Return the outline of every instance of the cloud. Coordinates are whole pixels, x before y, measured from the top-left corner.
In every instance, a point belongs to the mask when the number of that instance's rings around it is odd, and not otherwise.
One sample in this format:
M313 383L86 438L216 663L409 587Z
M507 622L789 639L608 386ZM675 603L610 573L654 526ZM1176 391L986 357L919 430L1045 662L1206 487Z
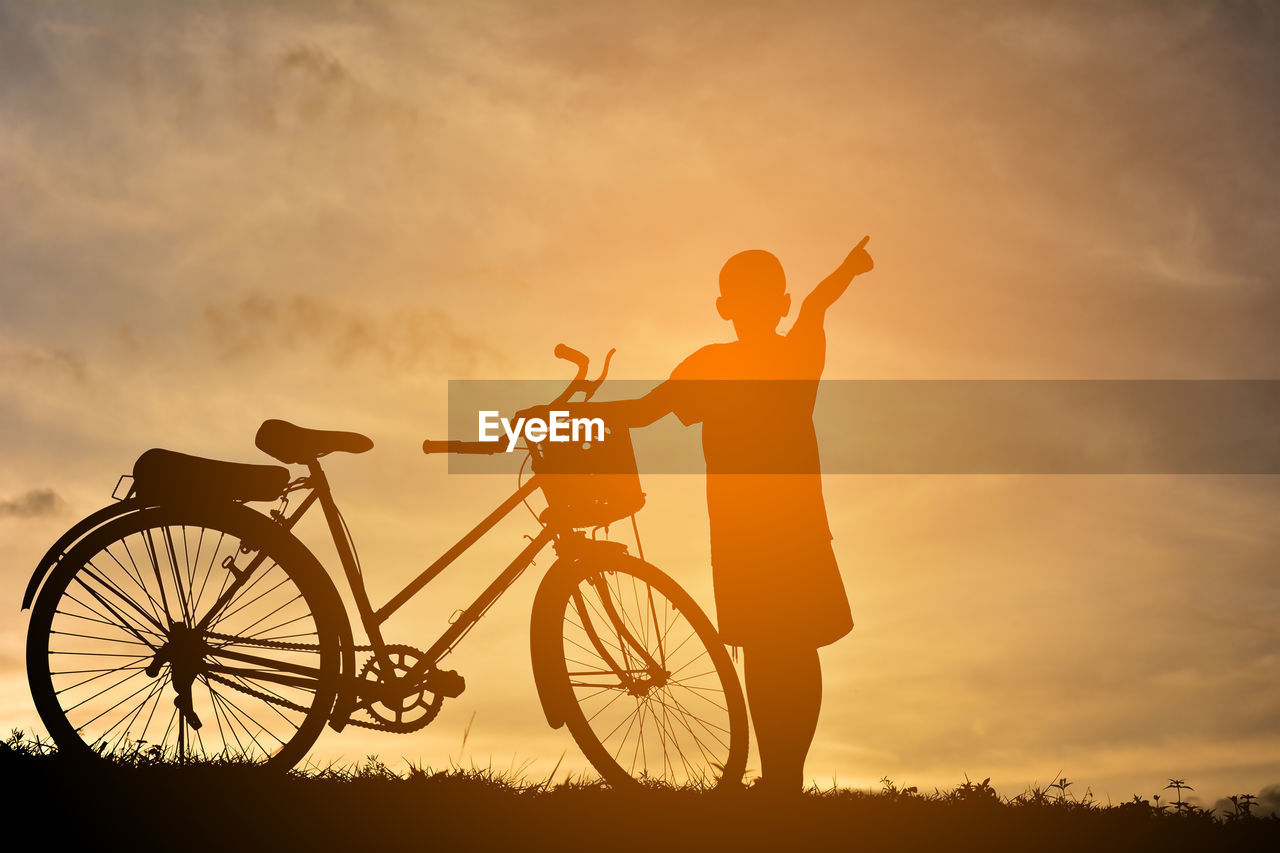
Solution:
M66 503L57 492L49 488L31 490L15 498L0 500L0 517L36 518L54 515L62 511Z
M89 372L87 362L81 354L62 348L23 347L0 352L0 371L11 372L46 374L50 373L64 377L68 377L79 383L85 382Z
M296 293L279 296L252 294L235 299L206 303L203 313L203 330L223 361L236 362L271 355L295 357L316 350L335 367L364 364L371 360L376 364L399 369L436 366L443 363L465 367L484 357L497 357L495 347L462 330L452 318L440 310L364 304L357 297L347 304L308 294Z
M403 132L413 132L422 118L421 112L409 101L382 92L358 77L337 55L314 44L302 43L284 51L275 65L268 89L269 102L265 105L271 112L277 127L304 126L329 120L347 133L367 132L378 129Z
M1280 784L1275 784L1264 787L1260 792L1257 801L1257 814L1262 815L1280 815Z

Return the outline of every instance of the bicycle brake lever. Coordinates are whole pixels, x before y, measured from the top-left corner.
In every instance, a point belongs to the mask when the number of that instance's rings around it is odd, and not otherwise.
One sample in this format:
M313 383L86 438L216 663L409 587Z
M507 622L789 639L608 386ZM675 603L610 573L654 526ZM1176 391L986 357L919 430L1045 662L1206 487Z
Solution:
M616 353L616 348L611 348L606 355L601 374L594 380L589 381L585 379L589 358L584 354L563 344L558 344L554 351L556 356L572 362L578 367L576 375L563 392L554 399L549 405L553 407L568 403L573 394L580 392L584 395L583 402L589 400L599 388L607 376L612 356Z
M612 356L616 353L616 348L611 348L606 355L601 373L596 379L590 382L586 383L583 389L584 396L583 403L590 399L602 384L607 376Z

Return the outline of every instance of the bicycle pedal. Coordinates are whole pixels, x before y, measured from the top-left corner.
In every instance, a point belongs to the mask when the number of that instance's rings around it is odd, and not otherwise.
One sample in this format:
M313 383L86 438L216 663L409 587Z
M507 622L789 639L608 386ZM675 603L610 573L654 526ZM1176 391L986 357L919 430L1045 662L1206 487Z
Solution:
M465 689L465 680L457 671L447 670L436 670L429 673L424 683L425 688L433 693L446 698L457 698Z

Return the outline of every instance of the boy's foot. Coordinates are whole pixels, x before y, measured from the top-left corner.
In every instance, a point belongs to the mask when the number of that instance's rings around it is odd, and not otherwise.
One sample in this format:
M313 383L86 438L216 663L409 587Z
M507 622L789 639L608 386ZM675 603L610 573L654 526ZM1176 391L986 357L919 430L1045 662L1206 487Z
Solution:
M804 792L802 788L769 783L764 777L756 777L745 790L754 798L777 803L789 802L799 800Z

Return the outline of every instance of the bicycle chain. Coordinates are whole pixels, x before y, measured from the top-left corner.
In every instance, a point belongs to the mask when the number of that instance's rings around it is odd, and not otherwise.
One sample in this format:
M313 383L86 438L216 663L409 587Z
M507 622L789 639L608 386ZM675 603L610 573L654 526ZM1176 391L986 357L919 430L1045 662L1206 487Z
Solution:
M292 643L275 640L269 640L246 638L233 635L227 635L205 630L202 635L207 638L221 640L236 644L294 651L309 651L320 652L319 644ZM370 645L355 645L352 650L359 652L374 651L374 647Z
M205 631L205 638L227 641L231 643L290 651L320 651L318 644L292 643L280 641L245 638ZM269 703L280 705L305 714L309 709L278 696L267 694L242 684L237 684L215 673L205 673L205 677L217 681L226 686ZM347 725L380 731L386 731L385 727L379 723L358 719L348 714ZM376 651L372 645L354 645L353 650L357 652L365 652ZM358 706L355 711L363 710L362 706Z

